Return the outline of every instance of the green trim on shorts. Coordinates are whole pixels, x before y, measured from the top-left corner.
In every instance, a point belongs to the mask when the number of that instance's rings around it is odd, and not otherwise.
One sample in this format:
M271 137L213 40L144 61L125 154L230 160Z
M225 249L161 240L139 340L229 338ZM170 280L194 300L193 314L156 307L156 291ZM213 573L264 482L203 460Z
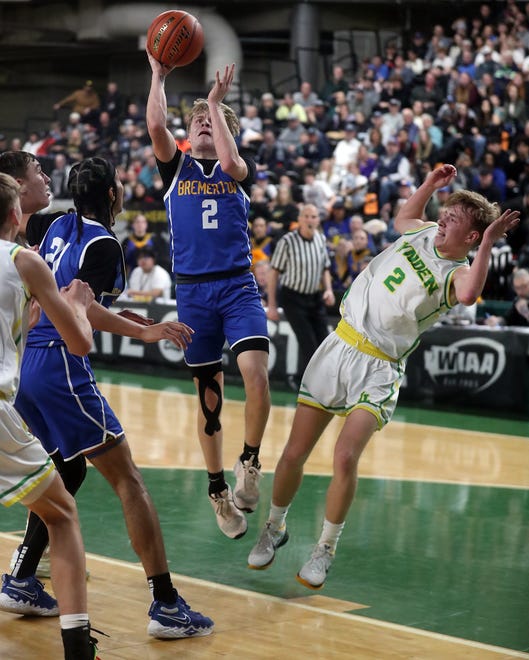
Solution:
M352 409L347 409L344 407L331 408L324 406L313 399L305 399L301 393L297 398L297 402L323 411L328 412L334 415L342 416L346 416L350 413Z
M22 500L33 490L37 487L55 470L55 466L50 457L48 457L45 463L33 472L20 481L17 485L0 495L0 501L4 506L9 507ZM40 476L35 479L35 478L40 472Z

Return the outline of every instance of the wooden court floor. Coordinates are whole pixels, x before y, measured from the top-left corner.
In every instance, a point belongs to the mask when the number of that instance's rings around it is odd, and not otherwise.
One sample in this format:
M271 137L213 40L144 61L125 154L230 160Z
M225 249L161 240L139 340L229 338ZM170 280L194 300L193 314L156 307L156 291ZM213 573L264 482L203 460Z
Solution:
M229 541L217 530L205 492L202 458L195 437L194 401L187 382L99 372L101 387L124 426L137 463L143 467L146 483L158 507L174 582L191 605L215 619L215 631L210 637L162 642L147 638L149 596L142 570L129 547L117 500L93 469L77 498L90 569L89 602L92 624L109 635L99 642L101 659L216 658L337 658L374 659L529 658L529 532L529 461L527 424L485 421L458 428L406 421L402 413L370 443L362 460L360 488L324 590L313 594L292 579L319 534L324 494L331 468L333 443L340 421L332 422L307 464L307 476L288 516L291 539L268 571L248 571L245 560L267 515L273 468L287 436L293 413L293 396L286 395L273 408L261 455L264 472L262 504L249 520L249 533L239 541ZM0 658L7 660L62 657L57 619L31 619L0 613ZM226 466L229 470L240 450L242 421L241 393L232 387L223 412ZM0 523L0 566L5 570L25 522L22 506L3 511Z

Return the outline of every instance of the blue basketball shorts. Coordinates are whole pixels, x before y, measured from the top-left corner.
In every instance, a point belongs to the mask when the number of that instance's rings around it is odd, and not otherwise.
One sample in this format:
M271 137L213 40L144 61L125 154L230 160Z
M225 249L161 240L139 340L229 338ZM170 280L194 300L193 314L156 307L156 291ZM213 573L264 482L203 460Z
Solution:
M225 341L232 348L239 342L246 339L261 338L268 340L266 315L262 305L255 280L251 273L245 273L236 277L199 283L179 283L176 287L177 310L179 320L192 327L195 333L192 337L192 342L185 352L185 361L190 366L197 366L219 362L222 358L222 352Z
M71 459L82 453L100 448L107 442L115 440L124 434L121 424L98 388L88 358L71 355L63 344L51 347L26 347L22 362L20 386L15 403L16 408L35 436L39 438L49 455L59 450L65 460Z

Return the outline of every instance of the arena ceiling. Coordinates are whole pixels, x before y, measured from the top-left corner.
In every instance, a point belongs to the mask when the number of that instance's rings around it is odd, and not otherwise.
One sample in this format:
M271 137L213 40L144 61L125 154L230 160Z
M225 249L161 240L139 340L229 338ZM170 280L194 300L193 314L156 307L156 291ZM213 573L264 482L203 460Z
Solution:
M98 35L97 21L108 9L124 5L128 9L136 7L142 11L164 9L174 8L174 5L143 1L113 2L106 0L85 0L56 2L43 0L0 0L0 64L4 66L24 62L86 57L101 61L110 54L126 53L138 49L139 34L121 34L110 39L104 35L104 27ZM427 28L449 15L456 17L476 1L439 0L433 5L430 0L371 0L367 2L352 0L312 0L311 4L317 5L321 16L322 29L330 33L334 30L347 29L344 17L351 20L349 29L385 30L400 25L401 30ZM281 0L267 0L263 2L247 0L193 0L179 5L183 9L192 7L213 9L230 23L249 49L260 42L265 45L274 35L283 34L287 42L290 27L287 13L298 3ZM383 12L379 11L382 4L385 8Z

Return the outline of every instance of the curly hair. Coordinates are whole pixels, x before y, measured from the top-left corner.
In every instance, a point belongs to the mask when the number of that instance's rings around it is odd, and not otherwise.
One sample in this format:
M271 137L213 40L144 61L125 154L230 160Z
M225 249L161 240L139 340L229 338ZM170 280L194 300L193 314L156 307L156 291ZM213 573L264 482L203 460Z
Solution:
M240 131L240 124L239 119L235 112L227 105L223 103L220 103L220 107L223 113L229 130L233 137L239 136ZM194 116L201 114L210 114L208 100L200 98L195 100L193 106L188 115L186 125L188 132Z

